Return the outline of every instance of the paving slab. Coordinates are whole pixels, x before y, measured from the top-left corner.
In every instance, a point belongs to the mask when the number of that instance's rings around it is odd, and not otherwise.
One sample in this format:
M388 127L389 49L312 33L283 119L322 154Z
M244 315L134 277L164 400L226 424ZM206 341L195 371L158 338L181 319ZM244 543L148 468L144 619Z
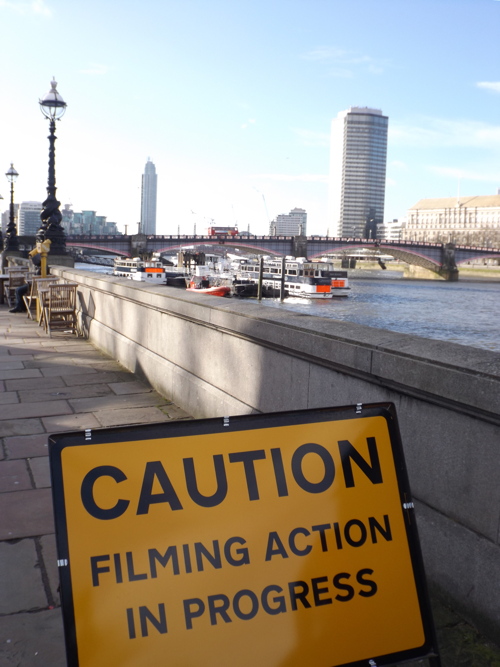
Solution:
M4 438L4 447L6 451L8 459L17 459L35 457L48 456L48 433L35 434L37 435L16 436Z
M0 371L11 370L16 370L21 369L27 367L29 367L24 364L31 363L31 361L13 360L11 356L9 360L4 357L0 358Z
M45 429L40 419L30 419L22 418L24 419L10 420L11 419L0 421L0 437L15 436L36 434L44 432Z
M65 376L64 381L67 386L71 386L95 383L124 382L135 380L133 374L126 371L112 372L107 371L103 372L99 371L89 375L79 375Z
M38 388L43 389L47 389L64 386L66 385L63 379L59 377L45 378L41 376L38 378L5 380L5 386L7 391L34 390Z
M0 405L5 405L18 403L20 401L16 392L9 392L3 391L5 392L0 393Z
M137 381L133 381L131 382L123 382L109 383L109 386L114 393L118 395L129 394L142 393L148 393L152 391L151 387L141 382Z
M129 394L117 395L113 394L97 398L85 398L67 401L75 412L90 412L108 410L113 410L123 408L135 408L164 405L168 402L160 397L155 393L151 393Z
M121 426L127 424L133 424L150 423L168 421L169 417L156 407L147 407L145 408L132 408L112 410L105 410L93 413L95 417L99 422L102 427Z
M6 460L0 462L0 493L30 489L32 488L31 478L25 460L21 459L16 460Z
M48 603L43 584L35 543L34 539L25 539L14 543L0 542L0 589L2 593L0 597L0 614L10 614L37 609L47 608Z
M48 392L41 389L20 391L15 394L21 403L35 403L41 401L67 399L87 398L98 397L113 394L112 389L105 383L100 384L84 385L78 385L73 387L69 387L65 385L61 387L56 387ZM0 404L2 395L0 393Z
M171 420L180 420L191 419L192 417L187 413L183 410L174 404L163 406L159 409Z
M0 380L21 379L42 377L42 372L38 369L24 369L20 370L0 370Z
M42 418L42 423L45 429L49 433L57 433L61 431L67 431L82 430L90 428L99 428L101 424L92 413L88 413L84 414L71 414Z
M32 474L36 488L47 488L51 487L51 480L48 455L43 457L29 458L28 464Z
M0 493L0 540L8 540L54 533L54 524L51 489L33 489L12 492Z
M66 400L56 400L54 401L42 401L34 403L19 403L15 405L4 406L0 406L0 420L7 418L16 419L58 415L70 414L74 411Z
M30 372L38 371L44 377L48 377L59 376L64 378L65 376L89 374L94 374L97 372L93 368L71 365L53 365L47 368L33 369ZM2 375L0 371L0 380Z
M0 666L5 667L67 667L61 610L59 608L36 613L22 614L0 617Z
M22 355L29 354L34 355L38 353L43 351L48 352L47 348L37 343L27 343L19 345L13 345L9 341L9 349L10 353L15 359L17 355Z

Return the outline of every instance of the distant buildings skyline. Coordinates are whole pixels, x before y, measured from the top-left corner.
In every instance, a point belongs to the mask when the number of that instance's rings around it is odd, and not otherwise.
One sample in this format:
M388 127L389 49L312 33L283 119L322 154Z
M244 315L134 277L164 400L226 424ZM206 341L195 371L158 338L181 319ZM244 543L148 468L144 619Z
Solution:
M329 227L333 236L356 237L375 237L377 224L383 224L384 218L388 122L388 117L383 115L381 110L367 107L351 107L347 110L339 112L336 118L332 120L330 152L329 215Z
M156 234L156 219L157 197L157 176L154 163L148 158L142 177L141 200L141 209L140 232L147 235L152 235Z
M62 224L66 234L71 235L81 235L85 234L92 235L112 235L121 234L117 228L117 223L113 222L108 222L106 216L99 215L93 210L84 210L80 212L74 212L70 204L65 204L61 211L62 215Z

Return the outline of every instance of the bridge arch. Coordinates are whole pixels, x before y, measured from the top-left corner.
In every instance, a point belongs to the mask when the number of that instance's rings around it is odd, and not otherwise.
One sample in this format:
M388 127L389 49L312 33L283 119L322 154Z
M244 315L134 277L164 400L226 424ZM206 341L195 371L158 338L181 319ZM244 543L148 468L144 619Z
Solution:
M196 245L206 247L211 246L223 249L231 248L245 252L254 252L258 254L280 256L282 253L266 246L259 245L258 243L252 244L250 243L242 244L235 241L226 241L222 243L219 241L209 241L203 240L198 243L181 243L178 245L170 245L163 247L159 247L155 252L164 253L170 253L173 251L179 251Z
M310 253L310 257L313 258L324 255L342 252L347 252L347 253L361 249L379 250L383 254L392 256L400 261L426 269L439 274L442 267L441 256L441 245L435 259L416 251L418 250L395 247L382 243L374 244L372 240L370 243L363 244L362 242L357 242L350 245L347 243L340 245L334 243L331 249L322 250L315 253Z
M86 249L97 250L106 254L117 257L123 256L130 257L131 255L130 250L126 249L122 250L116 249L107 245L99 245L98 243L86 242L80 242L66 241L66 247L75 249L77 248Z

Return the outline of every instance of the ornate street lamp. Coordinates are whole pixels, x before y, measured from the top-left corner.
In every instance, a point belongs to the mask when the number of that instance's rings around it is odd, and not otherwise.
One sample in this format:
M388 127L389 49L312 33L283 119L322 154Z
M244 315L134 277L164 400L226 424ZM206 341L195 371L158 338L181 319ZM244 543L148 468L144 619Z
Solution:
M11 251L19 251L19 245L15 220L14 197L14 184L18 177L18 173L14 168L12 162L10 168L6 173L7 180L10 182L11 188L10 209L9 222L7 227L4 245L4 250Z
M67 106L62 97L57 90L57 83L54 78L51 83L51 89L43 99L39 100L40 108L44 116L50 121L49 150L49 163L47 193L47 198L43 203L43 209L40 216L42 224L37 233L37 240L41 241L51 239L51 253L55 255L66 254L66 245L64 229L61 224L62 215L59 209L60 203L56 197L55 160L55 121L60 119L63 115Z

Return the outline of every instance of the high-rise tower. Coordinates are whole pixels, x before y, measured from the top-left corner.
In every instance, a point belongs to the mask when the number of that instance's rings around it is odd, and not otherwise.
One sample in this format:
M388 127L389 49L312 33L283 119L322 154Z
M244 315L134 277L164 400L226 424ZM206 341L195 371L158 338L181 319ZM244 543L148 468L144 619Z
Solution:
M330 179L330 223L334 236L365 238L375 238L377 224L383 223L384 212L388 119L380 110L363 107L352 107L348 110L342 112L332 121Z
M142 179L141 202L141 219L140 232L147 235L156 235L156 216L157 194L157 176L155 166L148 157Z

